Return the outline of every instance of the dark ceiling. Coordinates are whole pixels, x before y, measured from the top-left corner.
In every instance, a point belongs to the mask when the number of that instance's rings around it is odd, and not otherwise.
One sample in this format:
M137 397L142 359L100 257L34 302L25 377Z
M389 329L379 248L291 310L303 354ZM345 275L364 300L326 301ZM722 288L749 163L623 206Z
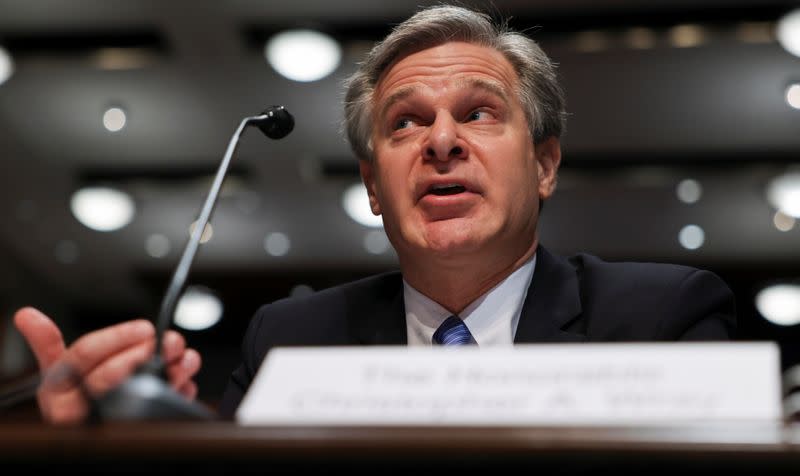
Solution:
M215 170L239 121L271 104L283 104L296 116L296 130L286 139L271 142L253 130L244 135L227 185L214 216L215 237L201 248L188 281L214 288L223 298L227 313L217 328L189 338L223 369L233 361L241 330L258 304L286 295L298 283L318 288L394 266L393 252L370 254L362 244L370 230L350 220L340 206L343 189L358 181L356 163L340 133L341 84L370 43L425 2L400 0L385 2L361 0L274 2L260 1L0 0L0 42L15 59L15 73L0 89L0 338L6 328L5 372L15 371L20 347L8 323L14 308L31 303L57 316L68 336L137 315L153 316ZM709 268L721 274L741 297L742 338L776 338L778 330L757 321L751 300L755 289L776 279L800 279L800 226L782 233L771 224L775 210L765 201L764 188L771 178L800 164L800 111L788 108L783 96L787 84L800 80L800 59L784 51L771 35L776 19L799 3L794 1L724 0L495 0L492 11L512 17L512 24L531 33L559 64L570 112L559 191L545 209L541 225L542 243L563 254L586 250L611 260L671 261ZM343 63L328 79L299 84L282 78L262 59L263 40L279 30L299 26L319 27L344 43ZM71 192L86 184L110 184L131 193L138 209L134 222L119 231L103 233L83 228L68 211ZM669 41L673 26L692 23L705 29L704 41L694 47L676 48ZM264 236L277 230L291 238L290 254L274 258L263 251ZM124 130L111 134L100 125L103 111L114 104L129 112ZM701 200L689 206L676 198L675 187L684 178L696 179L704 188ZM676 235L688 223L705 229L705 244L697 250L682 249ZM631 27L652 27L654 45L635 50L624 42ZM172 251L160 259L148 256L143 243L153 233L166 235ZM135 65L103 68L99 53L113 47ZM596 38L595 49L583 47L585 38ZM207 391L213 396L220 383L219 375Z

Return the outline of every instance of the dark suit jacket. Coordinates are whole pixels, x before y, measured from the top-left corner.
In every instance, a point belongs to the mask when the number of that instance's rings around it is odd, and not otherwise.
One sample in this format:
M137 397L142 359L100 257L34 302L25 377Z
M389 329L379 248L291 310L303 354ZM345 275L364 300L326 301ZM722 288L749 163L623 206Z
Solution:
M644 263L609 263L590 255L580 254L567 259L553 255L540 246L533 278L524 302L515 338L516 343L707 340L726 340L732 337L736 326L734 298L728 286L713 273L679 265ZM402 279L400 272L391 272L334 287L303 298L287 298L261 307L252 319L242 344L242 363L232 374L219 407L220 416L231 418L269 349L278 346L404 345L407 341Z

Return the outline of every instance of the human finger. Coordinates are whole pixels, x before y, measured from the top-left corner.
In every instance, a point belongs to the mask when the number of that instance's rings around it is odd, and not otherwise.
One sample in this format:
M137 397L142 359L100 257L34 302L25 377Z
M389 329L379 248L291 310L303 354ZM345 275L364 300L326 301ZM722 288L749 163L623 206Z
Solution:
M184 353L181 358L169 364L167 368L167 373L170 383L174 388L179 389L187 382L191 380L201 367L202 361L200 354L196 350L189 348Z
M89 404L82 390L76 387L64 392L38 392L37 397L40 411L44 421L55 424L63 425L70 424L77 424L83 422L87 417L89 410Z
M178 390L178 393L190 400L194 400L196 398L198 390L197 386L195 382L190 380L182 385Z
M110 326L84 335L74 342L66 351L65 359L84 376L89 374L95 368L116 355L124 352L129 349L148 343L151 353L155 329L151 322L143 319L138 319Z
M65 345L61 331L52 320L40 311L32 307L25 307L18 310L14 316L15 326L24 337L36 357L40 370L44 371L51 367L65 353Z
M133 346L120 351L101 362L84 375L83 384L88 392L94 396L101 395L118 386L134 373L136 369L149 360L153 354L154 340L147 340Z
M171 363L182 358L186 348L186 342L184 337L179 333L169 329L164 335L162 345L162 357L165 362Z

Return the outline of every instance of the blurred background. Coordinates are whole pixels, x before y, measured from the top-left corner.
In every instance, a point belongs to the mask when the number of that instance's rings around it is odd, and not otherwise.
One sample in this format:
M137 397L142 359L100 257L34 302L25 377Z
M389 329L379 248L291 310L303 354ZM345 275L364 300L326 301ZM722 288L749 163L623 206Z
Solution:
M190 345L201 350L200 399L215 403L237 361L240 341L250 317L260 305L292 294L305 293L395 267L396 258L378 221L370 220L355 160L340 131L342 81L376 39L427 2L416 0L183 1L129 0L0 0L0 382L10 382L33 371L36 364L10 321L16 308L32 304L54 317L70 342L81 333L135 317L154 317L226 147L240 120L275 104L284 105L296 118L294 133L275 142L254 129L245 132L214 215L189 276L189 286L176 318ZM780 344L784 367L800 360L800 136L800 3L782 0L494 0L488 10L512 18L511 24L539 41L556 62L567 93L569 117L559 189L544 211L540 227L542 244L559 253L591 252L607 259L682 263L712 270L725 279L737 295L740 340L773 340Z

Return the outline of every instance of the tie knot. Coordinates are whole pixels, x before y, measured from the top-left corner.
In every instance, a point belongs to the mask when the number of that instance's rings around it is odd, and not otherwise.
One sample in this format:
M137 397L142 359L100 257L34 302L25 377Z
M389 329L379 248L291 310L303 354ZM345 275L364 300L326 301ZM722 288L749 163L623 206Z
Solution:
M450 345L460 345L477 344L467 327L459 317L452 315L445 320L434 333L432 339L433 344L449 346Z

